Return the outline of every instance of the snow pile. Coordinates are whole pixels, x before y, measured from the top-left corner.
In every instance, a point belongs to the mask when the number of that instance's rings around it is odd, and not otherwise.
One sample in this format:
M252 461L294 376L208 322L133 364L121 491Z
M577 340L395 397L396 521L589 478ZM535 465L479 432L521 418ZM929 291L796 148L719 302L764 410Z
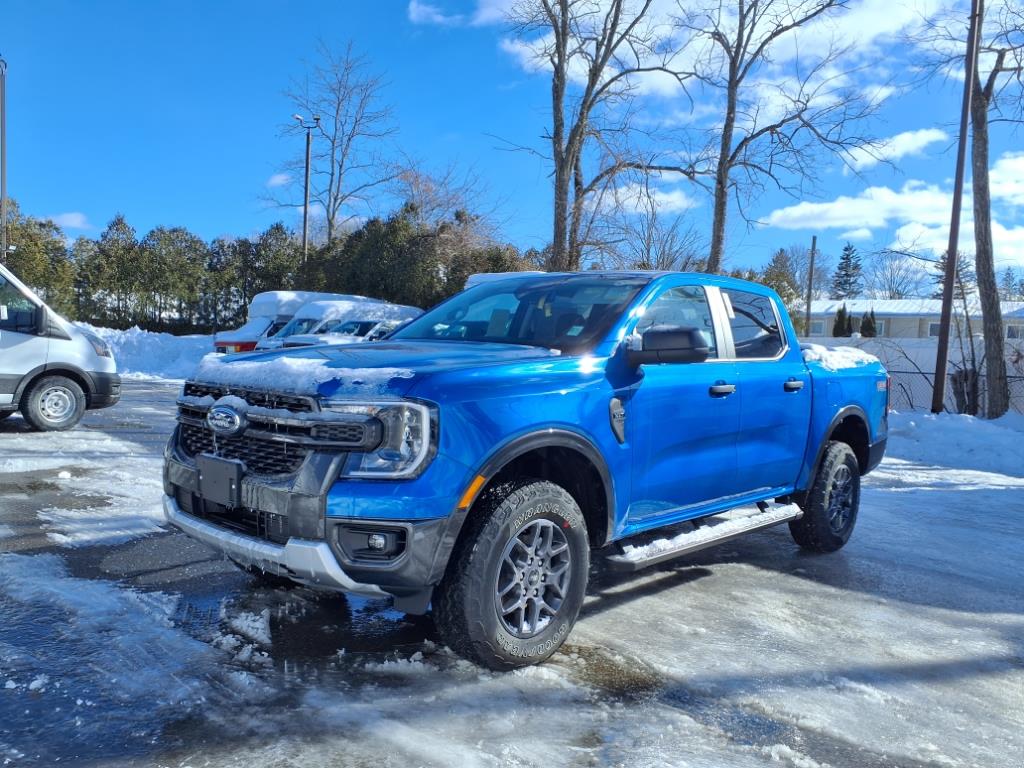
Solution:
M1024 415L1012 413L991 421L962 414L931 414L892 412L889 417L889 437L887 456L933 465L946 466L1024 477L1024 451L1020 448L1024 440Z
M138 374L177 379L182 379L189 376L203 357L213 349L212 337L203 335L177 336L170 334L144 331L136 327L126 330L119 330L96 327L83 323L77 323L78 326L100 337L110 345L119 372L123 374Z
M804 362L817 362L824 368L831 371L858 367L867 364L879 362L877 357L855 347L842 346L838 347L827 347L816 344L801 344Z
M330 381L341 381L348 385L379 393L384 392L391 380L412 378L414 374L409 370L385 367L377 368L346 368L330 367L326 358L295 357L284 357L268 360L243 361L210 354L204 357L196 374L196 380L208 383L260 388L271 385L278 389L300 392L315 392L321 384Z

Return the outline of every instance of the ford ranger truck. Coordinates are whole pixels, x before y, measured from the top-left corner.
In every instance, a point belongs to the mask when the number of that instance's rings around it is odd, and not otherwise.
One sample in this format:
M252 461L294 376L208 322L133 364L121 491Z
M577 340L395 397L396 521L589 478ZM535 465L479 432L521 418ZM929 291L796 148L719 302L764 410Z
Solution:
M857 520L861 478L882 460L887 434L888 378L876 358L845 350L831 360L823 347L806 356L777 294L758 284L706 274L630 272L523 275L481 283L436 306L381 343L208 357L182 389L175 431L166 449L164 507L169 522L251 570L313 586L392 600L398 609L415 615L431 610L440 636L451 649L485 667L502 670L544 661L566 640L584 600L591 558L605 558L611 568L633 570L785 522L798 546L814 552L833 552L846 544Z

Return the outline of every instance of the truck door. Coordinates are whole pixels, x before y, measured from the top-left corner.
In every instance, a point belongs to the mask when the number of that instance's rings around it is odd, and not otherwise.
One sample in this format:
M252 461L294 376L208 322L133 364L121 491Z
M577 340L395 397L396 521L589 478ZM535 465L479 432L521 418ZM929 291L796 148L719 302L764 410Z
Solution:
M798 345L789 343L781 309L769 295L722 287L721 296L731 333L730 343L738 371L738 386L742 391L739 438L737 443L738 477L741 493L770 489L791 490L801 470L807 443L811 409L810 377Z
M627 525L635 529L675 519L684 519L708 503L736 492L736 445L740 413L740 393L736 389L736 362L720 359L721 327L717 328L703 286L681 284L665 288L649 305L637 325L635 334L655 325L699 328L704 334L712 352L706 362L646 364L641 367L642 377L626 406L627 434L633 445L633 490Z
M30 371L47 363L49 337L35 335L39 307L15 285L0 274L0 405L10 404L16 391L24 376Z

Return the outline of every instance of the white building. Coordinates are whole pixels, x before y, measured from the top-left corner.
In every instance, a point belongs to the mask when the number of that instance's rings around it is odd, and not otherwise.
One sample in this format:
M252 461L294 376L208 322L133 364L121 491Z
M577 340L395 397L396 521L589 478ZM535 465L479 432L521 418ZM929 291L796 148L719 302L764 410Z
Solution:
M925 338L938 336L941 307L941 301L937 299L874 299L859 298L842 300L825 299L812 301L810 336L814 337L831 336L836 314L844 304L852 319L853 331L858 331L863 315L873 310L875 315L877 336L888 338ZM1003 301L1001 305L1004 323L1004 334L1007 339L1018 340L1024 339L1024 301ZM968 313L970 321L970 332L976 335L981 334L982 326L980 306L976 297L968 300ZM965 320L962 301L954 301L954 320L965 334L968 324Z

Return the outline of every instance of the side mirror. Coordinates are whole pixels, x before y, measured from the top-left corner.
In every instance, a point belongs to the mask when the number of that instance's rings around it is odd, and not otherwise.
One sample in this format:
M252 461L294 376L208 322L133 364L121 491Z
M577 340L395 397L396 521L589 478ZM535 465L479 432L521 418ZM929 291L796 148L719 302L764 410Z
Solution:
M46 336L49 332L49 319L47 309L45 306L38 306L35 310L34 314L35 326L35 333L39 336Z
M627 354L630 365L634 367L651 363L676 363L701 362L707 359L710 353L704 333L696 327L653 326L642 334L640 349L630 349Z

